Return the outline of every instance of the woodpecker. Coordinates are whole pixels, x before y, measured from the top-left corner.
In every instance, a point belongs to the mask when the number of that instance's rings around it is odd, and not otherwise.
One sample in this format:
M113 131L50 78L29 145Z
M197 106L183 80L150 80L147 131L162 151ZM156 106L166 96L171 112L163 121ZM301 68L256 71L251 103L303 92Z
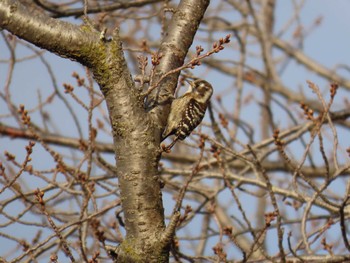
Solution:
M187 92L180 97L173 100L167 122L167 125L163 133L162 140L166 139L169 135L176 135L173 141L170 145L166 147L167 150L171 149L177 140L183 140L190 135L193 130L200 124L204 116L209 103L211 97L213 93L213 89L211 84L204 80L200 79L197 79L191 82Z

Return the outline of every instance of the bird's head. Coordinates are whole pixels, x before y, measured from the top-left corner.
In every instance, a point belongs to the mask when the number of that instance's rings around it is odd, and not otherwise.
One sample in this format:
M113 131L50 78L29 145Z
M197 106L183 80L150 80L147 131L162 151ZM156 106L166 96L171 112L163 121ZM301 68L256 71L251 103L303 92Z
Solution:
M189 88L190 92L194 93L196 97L196 101L197 100L202 103L207 103L211 97L213 93L213 89L211 84L204 80L200 79L197 79L191 82L190 81L190 86Z

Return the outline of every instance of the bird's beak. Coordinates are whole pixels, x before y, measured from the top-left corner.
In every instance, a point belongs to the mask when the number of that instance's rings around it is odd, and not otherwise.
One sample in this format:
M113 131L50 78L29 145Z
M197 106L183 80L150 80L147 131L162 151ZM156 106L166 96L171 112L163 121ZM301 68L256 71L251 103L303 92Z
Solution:
M185 82L188 82L190 84L186 92L185 93L185 94L193 92L193 82L187 81Z
M189 89L188 87L189 91L191 91L192 92L194 88L194 86L193 82L190 82Z
M191 93L193 90L192 86L190 85L187 90L184 94Z

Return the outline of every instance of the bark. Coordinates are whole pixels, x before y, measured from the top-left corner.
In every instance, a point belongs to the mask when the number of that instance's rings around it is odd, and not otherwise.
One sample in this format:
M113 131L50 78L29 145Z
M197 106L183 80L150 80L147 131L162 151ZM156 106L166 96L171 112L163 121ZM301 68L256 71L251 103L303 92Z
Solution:
M120 246L112 251L113 256L117 262L167 262L169 258L169 250L179 214L175 212L167 230L165 226L161 187L158 174L158 165L161 154L159 148L161 133L164 128L170 104L156 108L149 112L144 109L143 100L139 92L135 87L124 56L120 39L116 29L111 40L101 38L100 32L88 25L78 26L52 18L18 1L10 0L2 0L0 4L0 27L25 40L37 46L53 52L62 57L77 61L86 66L91 70L105 98L111 121L118 178L126 231L126 237ZM170 23L159 51L163 56L157 68L155 81L168 71L182 65L202 17L210 1L182 0ZM164 80L160 86L162 97L167 97L174 93L179 72Z
M153 83L157 82L161 76L171 70L183 65L187 52L191 45L195 34L198 28L204 14L210 2L209 0L182 0L170 23L163 39L158 53L162 55L160 63L156 68L155 77L152 82ZM175 91L177 84L178 77L181 72L177 72L170 75L161 82L158 89L155 90L148 99L149 101L156 100L160 102L166 101L167 103L159 105L151 111L152 117L155 118L157 123L161 124L163 129L165 127L167 118L170 108L170 102L169 98Z

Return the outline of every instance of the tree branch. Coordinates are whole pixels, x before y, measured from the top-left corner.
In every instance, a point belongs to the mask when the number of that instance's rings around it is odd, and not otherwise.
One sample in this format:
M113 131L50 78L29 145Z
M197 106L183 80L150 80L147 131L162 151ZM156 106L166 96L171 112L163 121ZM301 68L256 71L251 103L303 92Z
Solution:
M170 71L183 65L185 58L192 43L200 23L209 4L210 0L182 0L179 5L170 22L158 53L162 55L159 65L155 69L154 77L151 81L151 85L156 82L165 74ZM148 101L154 102L155 101L167 101L174 94L177 84L178 77L181 72L177 72L171 75L170 75L161 82L158 89L157 89L149 96ZM163 128L165 127L170 107L170 100L169 103L159 107L154 108L152 112L153 117L158 120L157 122Z
M78 61L85 65L89 65L87 57L94 53L90 51L94 49L93 45L99 40L99 32L93 32L91 28L87 26L80 27L66 22L51 18L47 15L28 5L23 4L18 1L12 0L4 0L0 2L0 27L5 29L17 36L39 47L55 53L63 58L67 58Z
M137 0L135 1L124 2L120 3L120 2L109 4L96 6L88 7L88 14L92 14L102 12L107 12L114 11L120 9L126 9L134 7L141 7L145 5L159 2L162 0ZM57 8L57 5L50 5L40 0L34 0L35 3L39 6L48 11L53 13L55 18L62 17L76 16L80 16L84 15L84 8L74 8L70 9L62 8Z

